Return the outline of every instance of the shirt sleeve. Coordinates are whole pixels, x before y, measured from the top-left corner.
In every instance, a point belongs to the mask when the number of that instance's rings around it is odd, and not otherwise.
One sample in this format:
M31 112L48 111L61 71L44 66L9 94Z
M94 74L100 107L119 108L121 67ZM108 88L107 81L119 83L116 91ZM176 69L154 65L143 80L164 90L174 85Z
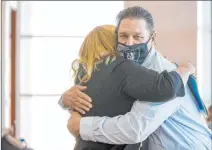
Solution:
M133 106L130 112L129 112L124 115L113 117L82 117L80 124L80 134L83 140L90 141L106 143L111 144L133 144L137 143L142 142L152 133L170 116L177 111L179 107L181 102L181 97L174 100L164 103L158 103L144 102L138 101L134 102Z
M180 76L177 72L174 71L170 72L164 71L161 73L156 72L158 71L151 70L141 66L128 61L127 63L123 63L122 65L123 70L125 69L126 76L121 88L123 93L136 99L139 99L140 101L157 102L162 102L167 101L173 99L177 97L182 97L185 95L185 91L183 82Z

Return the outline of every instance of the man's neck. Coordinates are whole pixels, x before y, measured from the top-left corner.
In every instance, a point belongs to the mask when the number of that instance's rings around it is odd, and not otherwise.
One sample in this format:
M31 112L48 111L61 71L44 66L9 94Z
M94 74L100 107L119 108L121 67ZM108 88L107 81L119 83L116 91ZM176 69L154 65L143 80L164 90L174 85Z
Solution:
M151 61L154 57L154 55L156 51L153 47L149 50L149 53L145 60L144 61L141 65L145 67L149 66L151 62Z

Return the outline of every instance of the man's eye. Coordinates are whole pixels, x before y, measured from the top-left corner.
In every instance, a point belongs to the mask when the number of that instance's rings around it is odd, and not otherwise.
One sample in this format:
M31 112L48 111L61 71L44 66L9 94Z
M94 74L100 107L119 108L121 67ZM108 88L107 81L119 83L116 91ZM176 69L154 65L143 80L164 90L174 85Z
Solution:
M126 35L121 35L120 37L124 38L128 37Z
M136 39L143 39L145 37L139 36L135 36Z

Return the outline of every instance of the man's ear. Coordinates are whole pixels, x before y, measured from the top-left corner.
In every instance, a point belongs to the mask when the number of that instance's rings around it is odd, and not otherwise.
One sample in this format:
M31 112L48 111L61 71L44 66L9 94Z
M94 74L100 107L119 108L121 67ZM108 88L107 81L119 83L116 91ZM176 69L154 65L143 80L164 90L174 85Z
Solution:
M156 45L156 31L154 30L152 34L152 43L155 47Z

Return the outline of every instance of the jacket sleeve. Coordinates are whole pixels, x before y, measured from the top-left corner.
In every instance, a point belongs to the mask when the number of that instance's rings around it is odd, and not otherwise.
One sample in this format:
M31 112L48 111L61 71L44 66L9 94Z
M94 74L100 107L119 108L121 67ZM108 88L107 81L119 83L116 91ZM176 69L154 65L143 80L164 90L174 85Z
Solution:
M122 88L121 87L122 92L128 96L130 96L141 101L156 102L163 102L174 99L174 98L178 97L182 97L185 95L185 91L183 82L180 76L177 72L174 71L170 72L164 71L161 73L159 73L153 70L151 70L136 64L129 61L125 61L127 62L120 64L123 66L120 66L123 71L125 69L124 73L127 75L123 81Z

